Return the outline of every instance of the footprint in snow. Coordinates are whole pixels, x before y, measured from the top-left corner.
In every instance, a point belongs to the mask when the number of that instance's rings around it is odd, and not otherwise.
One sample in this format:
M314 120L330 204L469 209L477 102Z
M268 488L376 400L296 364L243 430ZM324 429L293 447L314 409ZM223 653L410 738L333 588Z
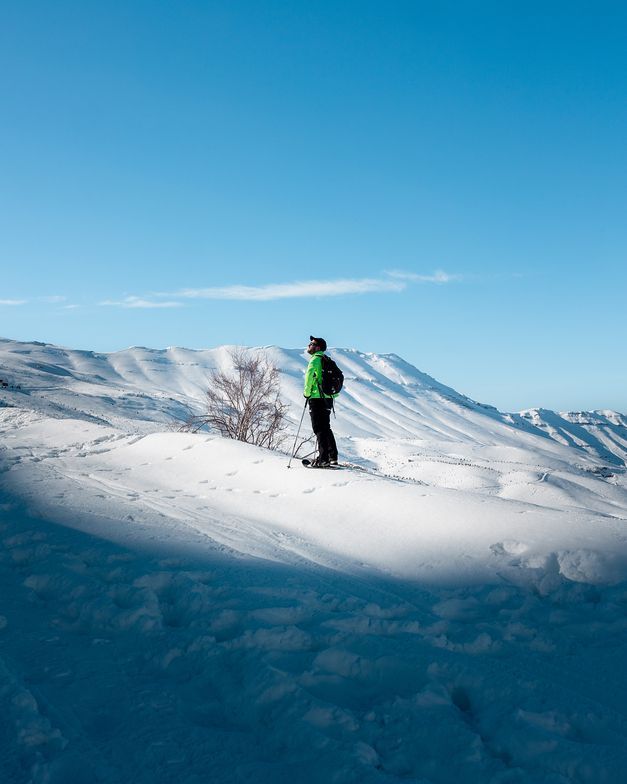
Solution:
M238 472L236 471L232 471L234 472L227 473L226 476L235 476Z

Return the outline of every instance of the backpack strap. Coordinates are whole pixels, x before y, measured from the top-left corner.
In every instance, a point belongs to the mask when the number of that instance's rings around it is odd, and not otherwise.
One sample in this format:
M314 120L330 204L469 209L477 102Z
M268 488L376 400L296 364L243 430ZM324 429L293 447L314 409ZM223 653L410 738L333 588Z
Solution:
M317 383L320 395L320 398L326 401L331 401L331 405L329 410L333 412L334 416L336 416L334 406L334 399L333 395L327 396L324 392L321 385L319 381L316 376L316 383ZM324 360L329 358L323 353L321 357L321 369L324 373Z

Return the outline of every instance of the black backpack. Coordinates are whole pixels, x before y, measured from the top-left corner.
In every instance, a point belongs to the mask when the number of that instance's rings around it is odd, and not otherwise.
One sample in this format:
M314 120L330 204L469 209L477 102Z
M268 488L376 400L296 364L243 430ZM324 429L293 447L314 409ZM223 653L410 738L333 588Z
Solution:
M335 362L324 354L321 358L322 368L322 392L327 397L339 394L343 386L344 377L342 372Z

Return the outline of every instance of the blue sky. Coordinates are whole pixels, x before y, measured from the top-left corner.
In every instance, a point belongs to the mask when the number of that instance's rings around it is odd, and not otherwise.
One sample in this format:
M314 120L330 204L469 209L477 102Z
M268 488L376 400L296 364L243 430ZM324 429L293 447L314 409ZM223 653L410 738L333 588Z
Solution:
M535 406L564 410L612 408L627 412L625 346L627 159L627 5L616 2L373 2L109 1L5 0L0 13L1 112L0 335L110 352L132 345L210 347L225 344L300 346L314 333L335 345L400 355L437 379L478 400L512 411Z

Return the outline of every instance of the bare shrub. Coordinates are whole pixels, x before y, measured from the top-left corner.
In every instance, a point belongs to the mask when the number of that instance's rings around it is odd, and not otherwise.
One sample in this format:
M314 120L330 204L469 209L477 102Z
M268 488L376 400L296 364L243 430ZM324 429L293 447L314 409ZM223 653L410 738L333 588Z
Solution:
M263 354L238 348L229 353L234 367L229 371L214 370L210 373L205 393L205 411L196 415L188 405L186 413L175 418L170 427L179 432L199 432L205 425L220 432L221 436L277 450L286 438L285 432L288 422L286 417L289 405L283 402L280 395L279 370L270 364Z

